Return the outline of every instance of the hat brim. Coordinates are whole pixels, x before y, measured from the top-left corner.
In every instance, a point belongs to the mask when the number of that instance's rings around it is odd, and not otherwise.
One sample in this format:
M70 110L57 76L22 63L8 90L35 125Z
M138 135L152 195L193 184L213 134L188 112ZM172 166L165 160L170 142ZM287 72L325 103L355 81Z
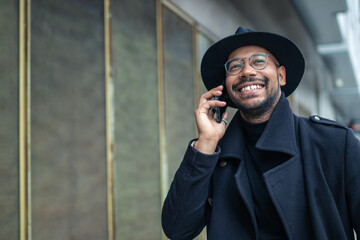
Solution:
M289 39L277 34L266 32L253 31L240 34L235 34L220 40L210 47L206 52L201 63L201 75L206 88L209 90L222 84L226 76L224 65L228 59L231 52L238 48L245 46L254 45L262 47L269 51L279 61L280 65L285 67L286 71L286 85L280 87L287 97L296 89L300 82L304 72L305 64L304 58L298 47ZM234 103L230 102L228 105L231 107L235 107Z

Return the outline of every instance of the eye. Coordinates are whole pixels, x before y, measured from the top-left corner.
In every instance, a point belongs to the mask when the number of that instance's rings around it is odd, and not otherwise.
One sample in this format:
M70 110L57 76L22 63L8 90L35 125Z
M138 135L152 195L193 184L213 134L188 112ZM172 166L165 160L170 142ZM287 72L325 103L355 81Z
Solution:
M251 64L254 66L258 67L262 67L266 65L267 61L266 62L266 57L264 56L259 55L261 56L253 56L251 59Z
M241 65L239 64L235 64L230 66L230 71L239 69L240 67L241 69Z
M238 60L235 60L231 61L228 65L228 71L231 72L235 73L236 72L241 71L241 70L243 66L242 62L241 62Z

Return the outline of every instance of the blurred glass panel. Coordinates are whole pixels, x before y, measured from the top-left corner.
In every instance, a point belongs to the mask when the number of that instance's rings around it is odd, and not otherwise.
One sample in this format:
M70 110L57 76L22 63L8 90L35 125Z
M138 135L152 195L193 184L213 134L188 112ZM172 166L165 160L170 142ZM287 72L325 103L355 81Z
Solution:
M198 32L197 39L197 51L198 49L197 57L198 55L197 63L199 67L198 72L199 70L200 82L200 86L199 91L200 89L200 95L201 95L208 91L207 90L201 78L200 68L202 59L204 55L207 50L214 42L210 40L210 39L200 32Z
M79 0L75 1L65 0L33 0L31 12L32 18L32 67L31 74L32 84L31 88L32 106L31 112L32 130L32 239L36 240L91 239L107 239L107 193L106 170L106 149L105 96L103 0Z
M0 155L0 207L1 211L0 218L0 239L15 240L19 239L19 178L18 173L19 163L19 133L18 129L19 123L19 77L18 73L19 69L18 62L19 51L18 48L19 36L18 34L19 30L18 21L19 17L18 12L19 12L18 1L0 0L0 78L0 144L1 148Z
M199 55L198 64L200 65L198 65L200 68L201 61L205 53L210 46L214 44L214 41L210 40L206 35L200 32L199 32L197 37L198 41L197 45L198 49L198 57ZM228 122L230 123L234 115L236 114L237 110L238 109L228 107L226 111L229 113ZM200 93L199 94L201 95L208 91L205 86L201 78L201 74L200 76L200 85L199 89ZM226 125L229 126L229 124Z
M155 1L143 0L120 0L112 2L113 32L114 104L115 108L115 149L114 156L116 169L115 174L115 184L116 196L115 200L116 218L116 231L117 239L126 240L142 239L153 240L161 240L160 211L160 172L158 100L157 55L156 20Z
M194 92L193 65L192 26L187 23L169 9L164 6L163 11L164 51L164 58L165 98L166 128L166 150L169 163L169 180L171 181L179 165L183 158L188 142L195 137L194 102Z

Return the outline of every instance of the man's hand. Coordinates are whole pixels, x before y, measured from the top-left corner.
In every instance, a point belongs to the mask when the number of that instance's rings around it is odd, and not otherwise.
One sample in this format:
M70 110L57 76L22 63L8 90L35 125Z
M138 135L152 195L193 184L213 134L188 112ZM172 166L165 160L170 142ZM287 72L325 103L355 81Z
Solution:
M228 113L226 111L221 118L225 120L218 123L214 117L214 113L211 109L215 109L216 106L220 107L224 107L227 103L223 101L213 100L214 97L222 95L223 86L219 86L212 89L201 96L198 107L195 111L195 115L198 132L198 139L193 146L199 151L206 154L213 154L215 151L218 142L223 136L225 132L225 123L228 117Z

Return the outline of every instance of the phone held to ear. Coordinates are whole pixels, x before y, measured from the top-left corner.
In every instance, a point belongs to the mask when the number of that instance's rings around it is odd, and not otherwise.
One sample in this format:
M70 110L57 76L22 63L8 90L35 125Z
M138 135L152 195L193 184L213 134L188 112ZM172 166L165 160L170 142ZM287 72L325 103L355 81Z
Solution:
M223 113L226 111L227 105L223 107L216 106L215 109L215 117L217 122L221 124ZM226 103L227 95L225 83L225 79L222 84L223 85L223 89L222 94L223 95L215 97L215 100L225 101Z

